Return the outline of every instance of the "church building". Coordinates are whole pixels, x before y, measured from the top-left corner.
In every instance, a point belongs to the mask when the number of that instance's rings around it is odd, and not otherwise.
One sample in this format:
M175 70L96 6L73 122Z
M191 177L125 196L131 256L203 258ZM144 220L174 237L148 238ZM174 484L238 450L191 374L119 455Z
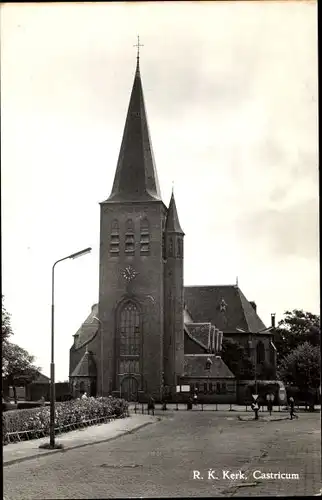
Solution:
M107 199L100 203L100 235L99 302L93 306L89 315L74 336L74 343L70 350L70 382L75 397L86 391L90 395L113 395L135 400L149 396L159 400L166 396L172 398L184 385L205 394L216 395L218 401L231 401L236 395L236 377L221 358L222 336L233 338L248 348L252 340L256 358L275 366L275 352L270 328L266 328L256 312L256 304L247 300L237 285L215 286L184 286L184 231L181 226L173 191L168 207L162 201L147 119L138 56L135 74L112 191Z

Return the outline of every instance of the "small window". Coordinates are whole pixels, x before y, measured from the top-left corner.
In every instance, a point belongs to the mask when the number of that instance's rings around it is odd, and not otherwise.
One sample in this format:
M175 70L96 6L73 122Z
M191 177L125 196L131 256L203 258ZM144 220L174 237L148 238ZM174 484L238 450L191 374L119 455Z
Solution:
M204 384L204 394L208 393L207 392L207 385L209 384L205 383Z
M177 240L177 257L179 258L183 258L183 242L182 238L179 237Z
M126 223L125 244L125 253L130 254L134 254L135 250L135 243L134 226L133 222L130 218Z
M140 233L140 251L141 255L148 254L150 250L150 241L149 224L148 220L145 218L141 220Z
M166 249L165 238L165 234L163 231L162 238L162 252L163 260L166 260Z
M171 237L169 237L169 256L172 257L173 257L173 238Z
M213 385L210 381L209 386L209 393L212 393L213 391Z
M221 393L221 389L220 384L221 383L217 382L216 387L217 391L216 391L219 395Z
M226 393L227 391L226 383L222 383L222 390L221 388L222 392L222 393Z
M113 254L119 254L119 227L117 219L116 221L115 219L112 223L110 241L110 253Z

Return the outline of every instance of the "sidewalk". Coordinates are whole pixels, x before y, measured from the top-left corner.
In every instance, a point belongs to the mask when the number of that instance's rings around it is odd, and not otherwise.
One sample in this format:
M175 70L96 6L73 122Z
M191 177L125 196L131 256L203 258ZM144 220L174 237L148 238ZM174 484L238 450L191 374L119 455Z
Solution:
M89 445L108 441L116 438L122 435L133 432L145 426L161 420L155 416L143 415L132 415L129 417L115 420L111 422L92 426L57 435L56 442L63 445L64 449L50 450L39 449L39 445L45 443L49 443L49 436L39 439L9 444L3 447L3 466L9 465L41 456L49 455L53 453L64 452L68 450L78 448Z

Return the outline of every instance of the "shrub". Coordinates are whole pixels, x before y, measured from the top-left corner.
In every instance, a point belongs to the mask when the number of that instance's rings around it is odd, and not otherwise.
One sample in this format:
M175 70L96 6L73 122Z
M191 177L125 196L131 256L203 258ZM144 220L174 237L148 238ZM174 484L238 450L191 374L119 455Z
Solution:
M110 397L106 398L90 398L82 400L74 400L55 404L55 427L63 429L66 426L72 424L76 427L81 425L86 421L100 418L113 416L121 418L127 415L128 404L125 400ZM16 410L3 414L3 442L8 443L8 438L7 434L16 432L29 431L31 437L39 437L40 434L45 435L49 435L50 413L50 407L46 406L42 407ZM70 430L68 428L63 430Z

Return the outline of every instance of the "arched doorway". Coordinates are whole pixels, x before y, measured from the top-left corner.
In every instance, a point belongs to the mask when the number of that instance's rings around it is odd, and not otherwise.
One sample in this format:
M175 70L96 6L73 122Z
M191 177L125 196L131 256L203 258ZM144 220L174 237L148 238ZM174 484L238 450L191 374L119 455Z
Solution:
M130 376L123 379L121 385L121 398L124 398L125 400L133 402L133 401L137 401L138 397L138 383L135 377Z

